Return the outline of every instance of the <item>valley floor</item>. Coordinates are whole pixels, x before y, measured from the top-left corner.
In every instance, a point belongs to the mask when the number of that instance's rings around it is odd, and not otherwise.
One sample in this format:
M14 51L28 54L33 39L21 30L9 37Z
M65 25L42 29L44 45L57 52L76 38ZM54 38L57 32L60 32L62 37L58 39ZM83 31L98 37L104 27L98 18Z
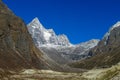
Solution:
M20 73L11 72L9 72L13 74L6 76L6 74L2 74L1 72L2 72L6 73L1 69L0 70L0 80L120 80L120 64L116 64L118 65L113 66L110 68L96 69L90 70L86 72L80 73L72 73L58 72L50 70L42 70L30 69L26 69L19 72Z
M59 72L48 70L39 70L27 69L29 70L25 70L19 73L19 74L12 75L9 77L13 80L87 80L81 77L82 76L81 73L69 73Z

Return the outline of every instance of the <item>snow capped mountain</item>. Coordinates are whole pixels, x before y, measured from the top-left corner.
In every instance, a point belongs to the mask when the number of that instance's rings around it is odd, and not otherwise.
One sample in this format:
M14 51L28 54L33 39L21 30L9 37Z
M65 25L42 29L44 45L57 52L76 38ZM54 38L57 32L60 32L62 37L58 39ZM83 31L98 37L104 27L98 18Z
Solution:
M66 58L64 59L74 60L78 60L82 58L83 58L88 55L89 50L94 47L98 44L99 40L95 40L95 39L85 42L81 43L77 45L74 45L69 42L69 40L66 35L62 34L63 35L56 35L53 29L47 29L42 25L38 19L39 18L34 18L36 19L33 19L31 23L29 23L27 27L29 32L31 35L34 41L34 42L39 49L41 50L47 55L53 59L54 59L53 56L60 57L60 54L62 58L60 59ZM58 61L60 60L57 61L60 62L64 60L62 60Z
M96 39L92 39L92 40L87 41L79 44L74 47L76 48L71 48L74 50L70 51L69 55L70 54L69 58L73 60L79 60L83 58L89 57L90 55L89 56L89 51L96 46L98 45L96 44L98 44L100 40Z
M52 46L70 46L71 45L66 35L62 34L64 35L56 35L53 29L45 29L43 25L42 25L38 19L39 18L35 18L35 20L34 18L30 24L29 23L27 27L29 32L32 36L33 39L35 43L38 47L45 46L47 47Z
M119 21L115 24L114 24L104 36L103 39L107 40L104 42L104 45L108 44L107 43L107 41L109 38L111 31L118 27L120 27L120 21Z
M58 35L58 44L61 45L68 46L72 43L69 43L69 41L66 35L62 34L63 35Z

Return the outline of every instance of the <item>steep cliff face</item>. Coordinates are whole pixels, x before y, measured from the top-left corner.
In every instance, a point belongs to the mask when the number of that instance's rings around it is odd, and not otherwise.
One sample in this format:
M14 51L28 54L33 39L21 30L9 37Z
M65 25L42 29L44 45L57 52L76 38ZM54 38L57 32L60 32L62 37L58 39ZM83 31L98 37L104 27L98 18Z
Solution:
M13 12L9 10L6 5L5 6L1 0L0 1L0 68L11 69L28 68L46 68L45 63L41 60L43 60L42 55L42 53L35 47L31 38L27 30L26 26L23 21L12 13Z

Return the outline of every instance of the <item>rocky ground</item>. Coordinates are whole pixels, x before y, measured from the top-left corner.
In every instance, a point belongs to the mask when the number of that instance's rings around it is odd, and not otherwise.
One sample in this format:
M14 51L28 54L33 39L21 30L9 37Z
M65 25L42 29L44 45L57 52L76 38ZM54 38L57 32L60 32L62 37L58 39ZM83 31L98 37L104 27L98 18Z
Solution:
M69 73L59 72L48 70L38 70L32 69L28 69L26 70L22 70L22 71L18 73L14 73L14 71L12 75L11 73L9 76L2 77L1 80L87 80L81 77L82 76L81 73Z
M111 67L111 68L95 69L90 70L86 72L76 73L72 73L60 72L49 70L45 70L29 69L25 69L18 72L11 71L7 72L1 69L0 70L0 80L120 80L120 64L118 64L116 65Z

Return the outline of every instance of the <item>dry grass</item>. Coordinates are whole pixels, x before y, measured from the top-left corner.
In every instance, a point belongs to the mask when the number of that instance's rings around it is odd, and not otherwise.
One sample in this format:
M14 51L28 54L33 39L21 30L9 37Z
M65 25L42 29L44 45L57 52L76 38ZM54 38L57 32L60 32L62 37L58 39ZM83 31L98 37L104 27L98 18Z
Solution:
M87 80L112 80L113 77L117 76L120 72L120 64L116 64L118 65L115 65L110 68L105 68L97 69L89 70L88 72L84 72L82 76L85 78L87 78ZM120 79L116 79L119 80L120 80Z
M116 64L118 65L115 65L110 68L108 68L94 69L87 71L89 72L79 73L72 73L60 72L49 70L45 70L29 69L25 69L19 72L20 73L10 72L12 71L7 72L1 69L0 72L0 80L113 80L112 78L117 76L120 75L119 72L120 74L120 64Z
M79 73L71 73L59 72L48 70L40 70L30 69L26 69L28 70L23 70L19 73L12 75L11 74L9 78L11 79L20 80L87 80L81 76L83 74Z
M105 72L104 71L104 75L99 78L99 80L110 80L111 79L120 73L120 64L116 65L112 67Z

